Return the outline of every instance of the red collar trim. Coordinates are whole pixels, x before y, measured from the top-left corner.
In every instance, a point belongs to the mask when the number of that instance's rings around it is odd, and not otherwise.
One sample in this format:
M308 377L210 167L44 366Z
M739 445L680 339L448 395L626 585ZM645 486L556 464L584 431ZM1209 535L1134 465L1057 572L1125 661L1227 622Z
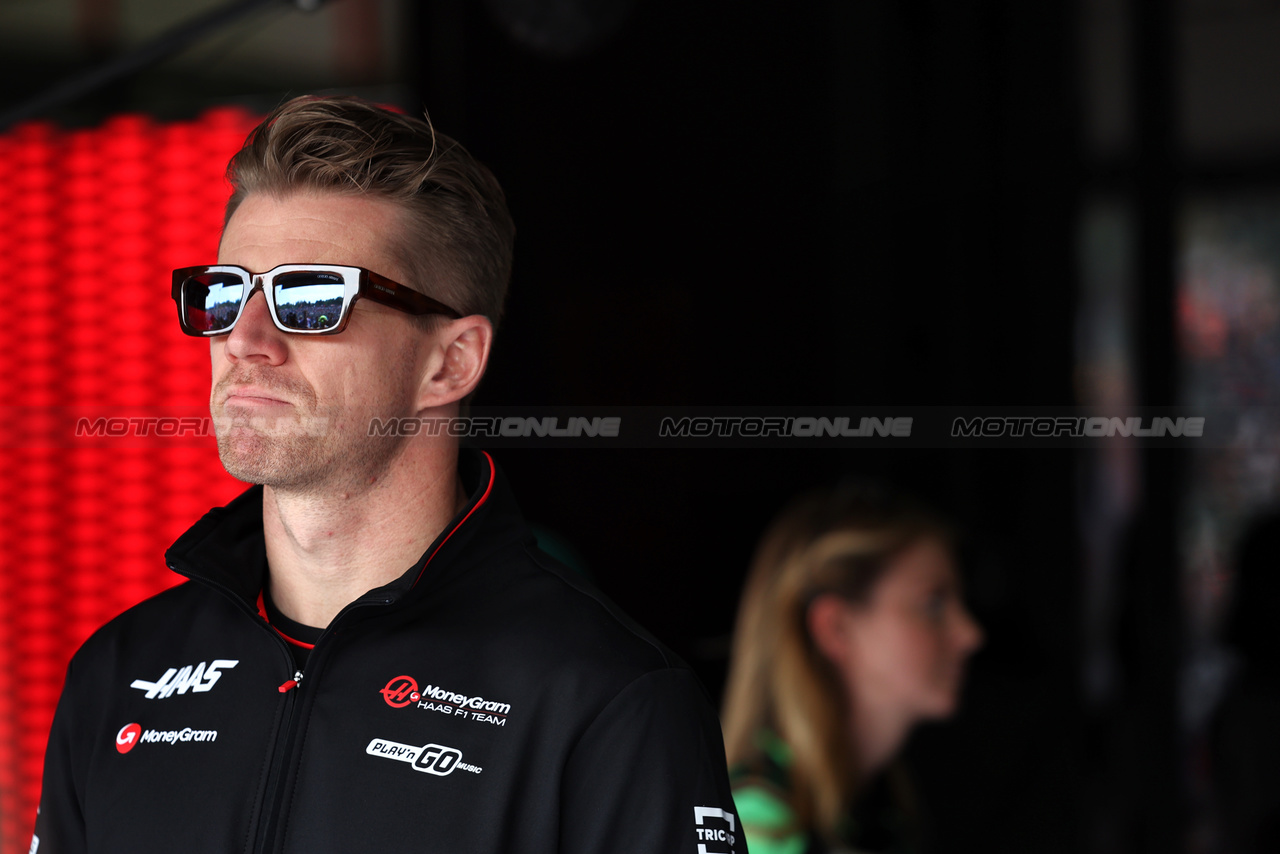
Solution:
M270 621L265 608L264 592L260 591L257 601L257 606L259 614L278 635L287 642L296 646L309 650L313 650L315 645L298 640L287 635L274 625Z
M449 532L440 542L436 548L427 558L412 586L416 587L417 583L421 580L427 566L452 535L457 532L476 510L486 502L490 495L495 481L496 467L490 455L485 451L481 451L489 466L490 470L489 479L484 492L475 504L468 512Z
M470 517L476 510L486 502L491 493L496 477L496 468L490 455L486 451L481 451L489 465L490 471L489 479L484 492L476 503L460 521L449 532L440 542L434 551L428 557L413 584L414 587L421 579L426 567L448 540ZM279 636L287 642L296 646L310 650L314 649L315 645L298 640L287 635L271 623L265 608L264 592L260 591L257 600L258 613Z

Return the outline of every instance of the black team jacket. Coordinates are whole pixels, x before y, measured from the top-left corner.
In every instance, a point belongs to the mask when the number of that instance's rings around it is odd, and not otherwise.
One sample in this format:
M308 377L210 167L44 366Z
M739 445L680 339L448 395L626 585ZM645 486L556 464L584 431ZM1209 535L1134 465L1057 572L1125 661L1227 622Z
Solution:
M716 715L691 670L587 583L540 551L489 455L463 451L459 468L471 499L417 563L396 581L363 596L344 609L318 639L299 672L292 644L266 620L261 598L266 568L259 486L204 516L165 555L171 568L191 580L141 603L97 631L74 656L52 726L34 854L257 852L411 852L743 854Z

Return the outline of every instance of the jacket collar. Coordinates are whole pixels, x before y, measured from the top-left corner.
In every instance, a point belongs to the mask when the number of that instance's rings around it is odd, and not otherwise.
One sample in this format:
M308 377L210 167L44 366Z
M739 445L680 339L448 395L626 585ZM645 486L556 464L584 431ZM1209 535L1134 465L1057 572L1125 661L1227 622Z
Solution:
M414 565L389 584L368 593L360 599L387 605L415 600L428 591L471 568L501 548L533 540L502 473L487 452L461 448L459 456L459 473L469 499ZM254 485L225 506L212 509L166 550L166 562L173 571L223 590L255 613L258 595L263 588L267 571L262 511L263 487Z

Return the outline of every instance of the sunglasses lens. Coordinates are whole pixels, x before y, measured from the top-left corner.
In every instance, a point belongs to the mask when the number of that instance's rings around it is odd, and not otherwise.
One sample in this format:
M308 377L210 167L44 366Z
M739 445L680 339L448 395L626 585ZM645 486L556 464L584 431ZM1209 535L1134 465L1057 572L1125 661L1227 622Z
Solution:
M232 325L236 318L245 285L238 275L227 273L207 273L188 278L182 284L183 304L185 309L184 322L188 329L198 333L216 332Z
M289 329L322 331L336 326L341 318L346 289L343 276L339 273L316 271L299 271L279 274L274 279L274 297L277 316L281 324Z

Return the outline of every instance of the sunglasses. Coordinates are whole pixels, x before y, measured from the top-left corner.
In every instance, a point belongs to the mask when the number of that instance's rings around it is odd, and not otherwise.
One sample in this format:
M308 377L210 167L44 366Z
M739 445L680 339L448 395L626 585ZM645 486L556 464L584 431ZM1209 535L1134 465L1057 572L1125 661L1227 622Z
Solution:
M274 325L283 332L306 334L335 334L345 329L354 301L364 297L412 315L441 314L455 319L461 317L460 312L369 270L348 266L285 264L263 273L253 273L241 267L229 265L199 266L174 269L172 281L172 296L177 304L182 331L190 336L207 337L228 334L233 330L249 299L256 290L262 290Z

